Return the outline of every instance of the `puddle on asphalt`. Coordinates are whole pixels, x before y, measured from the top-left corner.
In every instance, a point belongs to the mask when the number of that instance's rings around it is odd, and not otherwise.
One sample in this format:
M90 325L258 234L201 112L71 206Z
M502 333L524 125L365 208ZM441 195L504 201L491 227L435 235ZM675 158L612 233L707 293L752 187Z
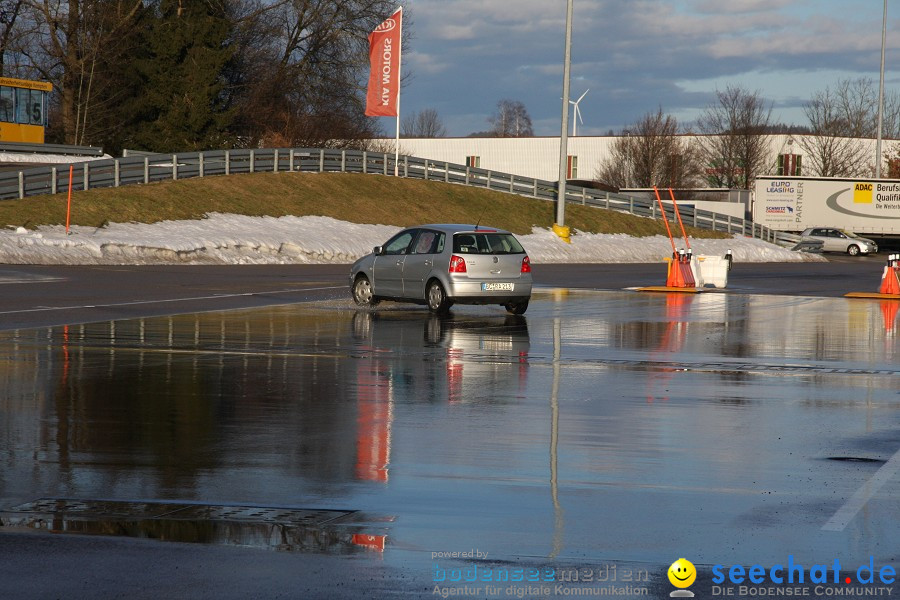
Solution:
M809 505L823 512L858 485L837 462L820 459L855 454L880 460L881 451L843 444L848 439L895 438L899 380L896 307L868 301L713 294L695 296L538 290L526 316L512 317L497 307L455 307L449 317L434 317L421 307L385 303L374 310L354 310L346 300L263 308L0 332L0 504L5 524L25 527L328 552L385 548L385 536L405 549L450 551L482 546L494 556L562 555L642 561L683 555L683 548L710 548L712 539L743 539L742 523L753 522L756 534L709 560L761 561L790 524L742 518L748 514L770 514L768 503L809 498ZM242 518L275 506L347 510L333 523ZM862 553L896 530L880 509L865 513L867 542L853 545ZM86 512L67 499L104 498L113 503ZM823 522L830 516L803 512L803 524Z
M44 498L0 511L0 526L61 533L118 536L153 539L161 541L239 546L284 551L299 551L335 554L345 554L374 549L383 551L387 538L386 533L375 533L364 525L373 518L351 511L252 506L213 505L189 503Z

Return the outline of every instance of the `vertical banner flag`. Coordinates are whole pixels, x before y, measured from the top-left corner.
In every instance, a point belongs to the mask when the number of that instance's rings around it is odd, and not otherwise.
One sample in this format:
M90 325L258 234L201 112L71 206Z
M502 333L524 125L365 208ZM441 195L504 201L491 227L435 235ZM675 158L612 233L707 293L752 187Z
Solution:
M365 114L369 116L398 116L398 105L400 70L402 8L399 8L394 14L383 22L368 36L370 47L370 74L367 91L367 98Z

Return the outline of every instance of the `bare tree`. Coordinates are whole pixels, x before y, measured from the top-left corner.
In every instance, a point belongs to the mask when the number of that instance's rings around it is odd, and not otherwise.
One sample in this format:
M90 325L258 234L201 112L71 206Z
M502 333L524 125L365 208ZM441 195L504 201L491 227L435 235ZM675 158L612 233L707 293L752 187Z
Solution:
M708 107L698 119L698 127L705 136L698 138L704 160L709 166L709 178L714 185L721 187L749 189L757 175L765 172L771 163L769 155L769 133L771 118L771 104L767 105L758 92L751 92L739 86L728 86L725 90L716 92L716 103Z
M21 26L17 26L17 22L23 10L24 0L0 0L0 75L7 75L7 54L15 50L14 46L14 42L18 42L23 32Z
M896 139L900 138L900 94L895 90L885 92L883 111L883 136L886 138Z
M806 156L806 166L816 175L824 177L846 177L861 176L871 169L869 162L870 157L867 148L851 136L851 132L865 130L865 124L869 121L868 114L848 113L850 109L867 111L872 108L852 101L847 92L860 89L841 82L835 91L827 88L823 91L815 93L813 97L804 107L804 112L809 122L810 135L798 136L798 144ZM856 95L857 100L863 96Z
M276 143L296 145L341 145L359 139L375 137L378 131L378 120L365 117L361 82L368 68L368 34L396 9L393 0L292 0L274 3L270 10L259 11L267 5L259 0L241 0L239 14L243 26L237 46L238 62L231 76L231 84L239 116L237 123L238 132L250 145ZM405 14L404 39L408 37L411 18Z
M64 142L74 144L86 143L85 133L91 108L96 99L102 96L96 84L102 79L110 62L128 50L125 41L134 30L137 16L143 5L143 0L26 0L25 4L31 21L30 42L23 52L39 72L41 77L53 83L58 95ZM114 86L106 91L115 92Z
M408 114L402 119L401 126L401 136L411 138L437 138L446 136L446 130L436 110L429 108L421 111Z
M534 133L531 118L523 102L507 99L502 99L497 104L497 111L487 120L492 126L490 133L495 137L532 137Z
M619 188L660 186L676 188L693 187L699 183L699 155L692 137L679 135L678 123L674 116L663 114L661 107L656 113L648 113L632 126L625 129L622 136L613 141L610 157L599 166L594 179Z
M878 94L872 78L858 78L856 79L843 79L838 81L833 96L837 118L843 122L838 133L847 137L872 138L876 136L877 124L877 112Z

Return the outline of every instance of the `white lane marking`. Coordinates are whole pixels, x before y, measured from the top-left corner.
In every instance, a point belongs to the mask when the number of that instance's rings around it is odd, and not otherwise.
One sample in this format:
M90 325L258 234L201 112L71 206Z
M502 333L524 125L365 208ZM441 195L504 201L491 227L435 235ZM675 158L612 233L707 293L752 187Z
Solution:
M842 531L863 507L882 487L886 483L900 471L900 450L898 450L870 479L861 486L829 520L820 529L827 531Z
M55 282L60 281L65 281L65 278L61 277L33 278L28 278L12 279L0 277L0 284L16 284L39 283Z
M249 296L302 292L336 289L345 289L347 286L330 286L328 287L306 288L298 288L247 293L221 294L207 296L138 301L90 305L80 305L53 307L46 307L42 306L26 309L7 311L0 311L0 315L65 310L75 310L89 308L106 308L150 304L207 300Z

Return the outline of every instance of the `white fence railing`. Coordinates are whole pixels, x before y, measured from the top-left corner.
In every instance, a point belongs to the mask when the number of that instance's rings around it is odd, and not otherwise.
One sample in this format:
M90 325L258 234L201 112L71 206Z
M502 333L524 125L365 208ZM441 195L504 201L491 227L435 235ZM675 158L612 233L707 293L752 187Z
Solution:
M121 158L97 160L72 164L72 190L81 190L219 175L261 172L338 172L394 175L395 157L388 153L346 150L299 148L233 150L128 156ZM467 185L551 201L556 201L558 183L445 162L401 155L397 168L399 176ZM6 199L67 192L70 185L69 164L0 173L0 199ZM778 232L743 218L686 207L681 212L684 223L703 229L742 235L791 246L799 242L799 236ZM615 210L641 216L658 217L660 212L657 203L625 195L566 185L566 202ZM674 219L671 207L666 207L667 218Z

